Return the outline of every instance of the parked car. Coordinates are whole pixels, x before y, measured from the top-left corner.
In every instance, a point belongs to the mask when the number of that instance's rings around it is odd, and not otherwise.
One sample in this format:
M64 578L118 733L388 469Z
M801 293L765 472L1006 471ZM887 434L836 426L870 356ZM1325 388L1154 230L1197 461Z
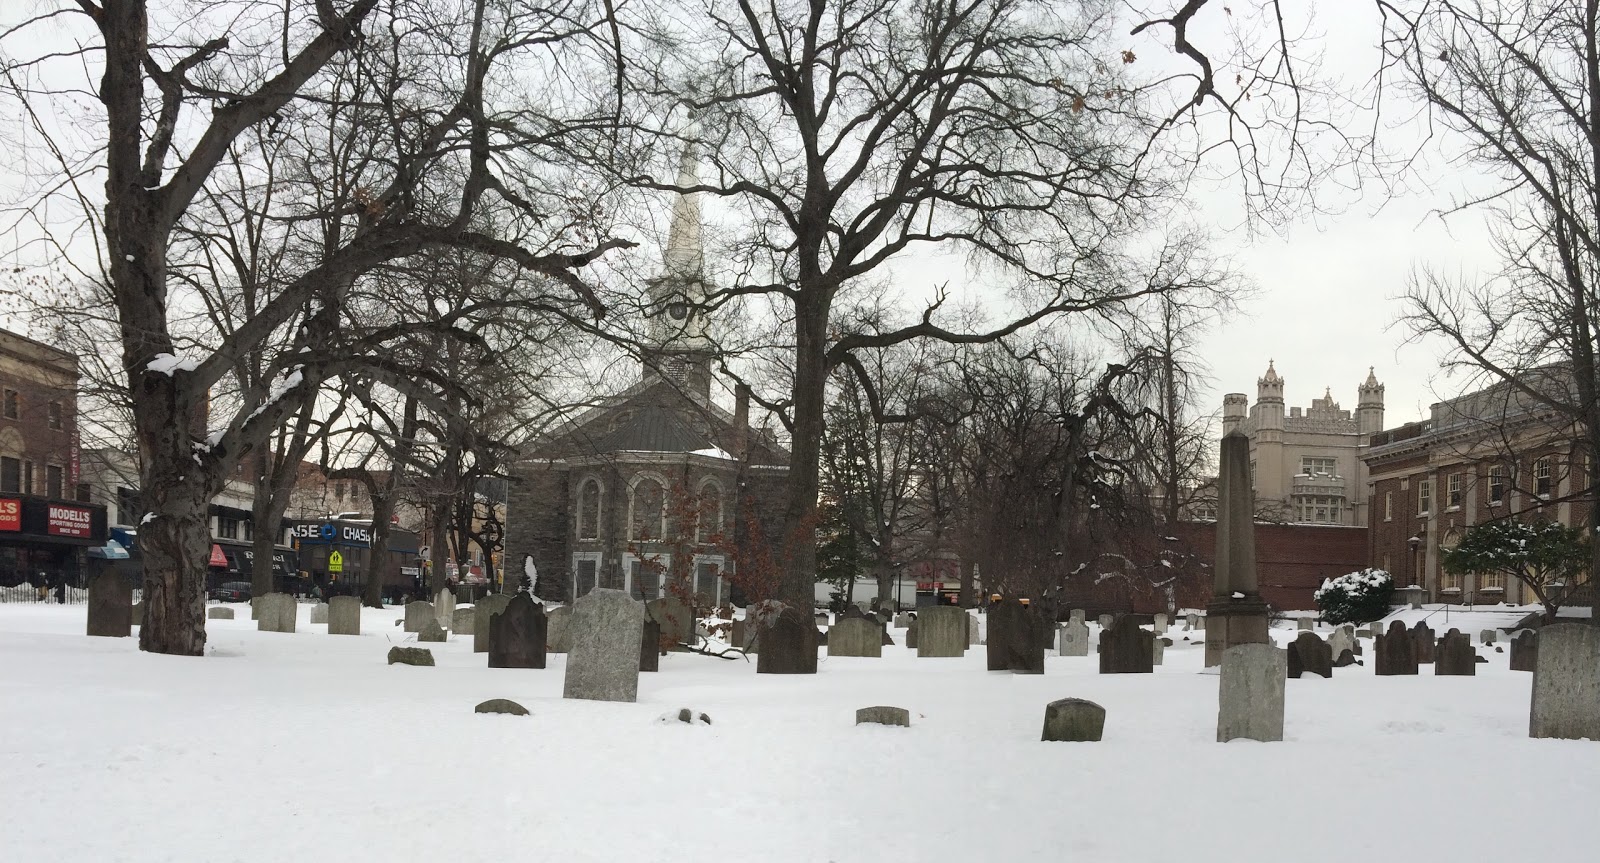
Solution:
M251 584L247 582L227 582L221 584L211 592L210 598L225 602L248 602L252 599Z

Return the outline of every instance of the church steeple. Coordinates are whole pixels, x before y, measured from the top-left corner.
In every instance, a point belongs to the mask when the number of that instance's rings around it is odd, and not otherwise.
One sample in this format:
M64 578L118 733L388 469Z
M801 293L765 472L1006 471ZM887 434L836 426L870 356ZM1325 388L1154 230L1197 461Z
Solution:
M657 376L668 379L690 391L709 397L711 346L708 332L700 192L680 192L673 204L672 217L663 256L663 270L661 275L649 281L649 345L644 354L644 379ZM699 185L699 155L693 141L684 144L676 185L684 190Z

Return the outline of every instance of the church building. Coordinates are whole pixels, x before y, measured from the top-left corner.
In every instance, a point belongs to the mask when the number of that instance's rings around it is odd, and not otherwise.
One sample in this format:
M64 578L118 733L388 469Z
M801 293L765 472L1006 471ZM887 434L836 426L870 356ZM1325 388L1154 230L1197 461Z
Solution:
M731 413L712 400L714 345L710 340L699 194L680 195L674 204L662 275L649 281L649 344L643 351L638 382L558 427L528 447L515 467L508 497L503 571L513 585L531 561L537 572L537 595L548 600L570 600L597 586L625 590L638 599L650 600L669 591L692 594L703 606L744 600L734 577L741 560L770 567L770 551L780 545L790 454L768 435L749 427L749 393L739 390ZM698 184L694 153L685 152L678 182L681 187Z

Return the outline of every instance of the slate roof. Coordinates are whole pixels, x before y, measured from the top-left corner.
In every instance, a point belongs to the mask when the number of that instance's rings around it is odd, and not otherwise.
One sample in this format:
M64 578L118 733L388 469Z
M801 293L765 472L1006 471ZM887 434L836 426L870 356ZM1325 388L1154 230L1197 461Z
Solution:
M633 411L626 421L595 442L595 449L599 452L631 451L636 452L693 452L713 447L714 443L710 438L694 429L676 412L659 405L646 404Z

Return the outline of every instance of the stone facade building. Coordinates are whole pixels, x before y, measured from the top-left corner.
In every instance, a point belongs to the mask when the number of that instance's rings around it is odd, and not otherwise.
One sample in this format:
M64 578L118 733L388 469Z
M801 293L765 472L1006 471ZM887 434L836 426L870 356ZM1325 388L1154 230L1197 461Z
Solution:
M1231 393L1224 396L1223 435L1239 428L1250 438L1251 469L1258 519L1272 522L1361 526L1367 524L1367 467L1363 460L1370 436L1383 428L1384 388L1370 368L1367 379L1357 387L1357 411L1342 410L1329 391L1306 408L1284 408L1284 381L1270 361L1266 373L1258 381L1257 403L1250 407L1245 393Z
M549 433L527 448L515 469L507 498L505 556L506 579L513 586L529 561L536 567L540 597L571 600L596 586L626 590L636 598L651 599L669 590L670 579L708 604L743 600L742 591L726 578L742 567L745 579L764 579L783 543L782 517L788 474L788 453L769 436L749 428L749 395L741 390L731 413L711 399L713 347L709 336L698 195L683 195L675 202L662 275L649 283L649 347L643 351L639 382ZM679 186L697 184L693 154L685 154Z
M1595 492L1590 486L1591 464L1572 425L1516 387L1501 383L1431 406L1429 418L1375 434L1365 458L1371 480L1370 528L1372 565L1392 572L1397 584L1423 587L1430 601L1523 604L1537 601L1523 585L1498 573L1459 575L1442 570L1440 551L1453 546L1471 525L1503 518L1548 519L1579 527L1586 527ZM1525 373L1518 383L1535 391L1570 391L1570 379L1558 366Z

